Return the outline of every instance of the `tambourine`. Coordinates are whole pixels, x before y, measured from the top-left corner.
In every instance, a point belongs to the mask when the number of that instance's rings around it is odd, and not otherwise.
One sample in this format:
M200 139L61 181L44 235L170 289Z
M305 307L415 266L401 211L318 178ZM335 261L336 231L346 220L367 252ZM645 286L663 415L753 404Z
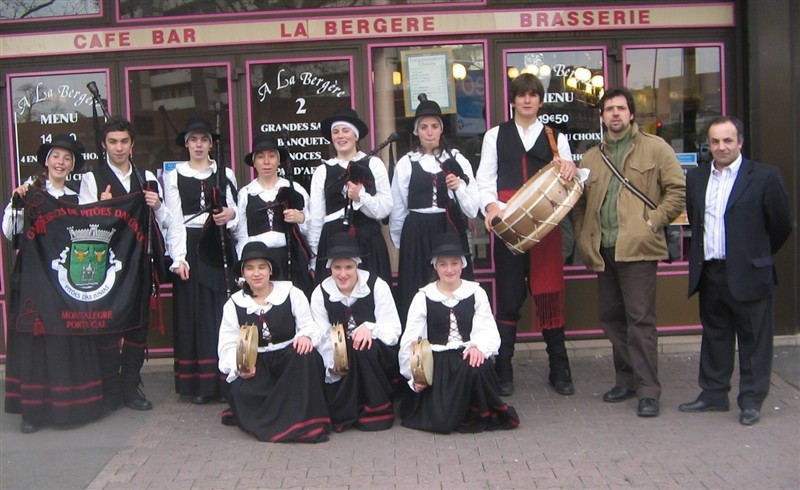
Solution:
M410 359L412 379L417 384L421 384L427 386L432 386L433 380L433 357L430 342L426 339L421 337L416 341L412 342L411 347L411 354Z
M347 347L346 342L346 331L342 323L338 323L331 326L330 332L333 349L333 359L334 363L333 368L333 372L342 376L346 375L349 371L349 364Z
M250 372L254 369L258 352L259 328L255 325L244 325L240 327L239 336L239 340L237 346L236 356L237 364L237 369L239 373Z
M492 224L494 231L514 254L522 254L539 242L564 219L583 194L583 186L577 175L572 181L568 181L559 176L559 164L551 162L529 179L509 200L502 219L497 219Z

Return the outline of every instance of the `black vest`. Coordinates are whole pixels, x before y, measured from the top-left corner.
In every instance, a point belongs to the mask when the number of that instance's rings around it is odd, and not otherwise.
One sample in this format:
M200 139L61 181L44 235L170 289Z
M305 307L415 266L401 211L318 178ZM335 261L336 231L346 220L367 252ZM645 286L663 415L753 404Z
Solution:
M246 209L246 219L248 236L256 236L268 232L273 231L281 233L285 233L287 228L283 213L284 207L283 205L271 201L267 202L257 195L250 195L248 201Z
M254 313L248 314L246 309L235 304L238 320L240 325L253 324L257 325L260 331L259 340L259 346L264 347L271 343L276 344L288 341L294 338L296 331L296 324L291 306L291 302L288 296L285 302L279 305L273 305L271 309L264 314L260 315ZM265 330L262 329L265 322L267 325L270 337L265 339Z
M376 322L375 311L374 289L377 275L370 273L367 283L370 289L369 295L358 299L351 307L347 307L340 302L331 302L329 293L323 288L321 288L324 300L325 308L328 313L329 319L332 324L340 323L347 326L351 316L356 326L364 322Z
M126 191L116 174L111 169L108 163L100 163L96 169L92 171L96 181L97 193L96 199L100 200L100 194L105 190L108 185L111 185L111 192L114 197L119 197L131 193L137 192L142 190L139 183L140 177L142 182L146 182L146 177L143 171L133 170L139 174L139 178L132 173L130 180L130 191Z
M531 148L526 152L522 141L517 130L514 120L499 124L497 143L498 169L498 191L519 189L526 181L522 165L522 156L526 156L526 167L527 179L529 179L553 160L554 155L544 128ZM553 136L557 141L558 132L553 129ZM571 155L561 155L566 158L571 158Z
M444 172L430 173L424 170L421 166L419 160L411 160L411 173L408 191L408 209L418 209L434 207L433 200L434 191L436 194L436 207L445 209L448 199L447 189Z
M345 208L347 204L347 199L342 191L348 180L345 176L346 170L339 165L332 165L322 164L326 166L326 178L324 188L326 215L329 215ZM363 214L359 209L352 213L352 220L351 224L357 227L368 224L370 222L377 222Z
M73 195L64 194L58 198L59 201L66 202L77 205L79 202L79 197L77 194Z
M177 177L177 185L180 196L182 212L184 216L196 214L205 209L213 203L213 193L215 192L216 174L212 173L208 178L202 180L184 176L179 173Z
M433 301L426 297L427 311L427 319L428 339L431 344L446 345L450 329L450 312L454 311L458 328L463 341L469 341L475 309L475 297L473 295L468 298L461 300L452 308L446 306L442 303Z

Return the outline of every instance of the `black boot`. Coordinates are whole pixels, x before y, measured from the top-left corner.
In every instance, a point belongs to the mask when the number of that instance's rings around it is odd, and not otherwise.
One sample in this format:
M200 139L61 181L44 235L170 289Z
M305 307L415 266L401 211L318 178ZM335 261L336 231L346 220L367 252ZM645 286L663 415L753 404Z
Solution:
M98 342L98 358L101 375L103 395L104 412L106 415L111 413L122 407L123 403L119 373L120 367L120 360L119 337L115 338L108 336L111 338L101 338Z
M501 342L495 361L495 369L499 383L499 394L502 396L508 396L512 395L514 390L513 377L513 369L512 360L515 349L515 342L517 330L516 324L512 325L505 325L501 322L498 322L498 326Z
M546 352L548 353L549 365L549 382L554 388L556 392L562 395L570 395L574 394L574 386L572 382L571 373L567 351L565 345L565 331L563 325L562 327L551 329L543 329L542 334L546 344Z
M122 389L122 395L123 401L126 407L136 410L148 410L152 409L152 404L145 396L140 387L142 383L140 372L145 359L145 345L129 341L127 339L123 342L121 360L120 381Z

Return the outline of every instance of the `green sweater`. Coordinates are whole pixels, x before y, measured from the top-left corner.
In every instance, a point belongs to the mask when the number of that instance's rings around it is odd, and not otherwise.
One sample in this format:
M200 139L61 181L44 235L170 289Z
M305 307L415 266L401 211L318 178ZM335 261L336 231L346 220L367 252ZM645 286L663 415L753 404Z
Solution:
M617 239L618 228L617 205L621 182L612 174L610 178L608 188L602 205L600 209L601 241L601 247L606 248L615 247ZM623 137L615 141L606 136L605 141L609 156L612 163L621 171L623 167L623 159L631 140L631 132L630 127Z

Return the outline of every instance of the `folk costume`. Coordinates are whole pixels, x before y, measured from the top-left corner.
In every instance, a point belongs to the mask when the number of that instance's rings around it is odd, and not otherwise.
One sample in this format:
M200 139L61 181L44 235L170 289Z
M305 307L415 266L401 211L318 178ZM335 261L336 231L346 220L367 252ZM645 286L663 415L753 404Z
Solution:
M311 181L310 196L310 220L307 237L313 253L318 257L314 265L316 284L320 283L330 273L325 267L325 261L319 258L328 256L329 238L338 232L349 232L357 237L364 258L359 267L374 273L387 283L391 283L391 267L386 243L383 235L380 221L388 216L392 207L391 189L385 164L378 158L373 156L363 165L366 154L359 150L351 161L335 157L323 162L315 171ZM322 121L322 133L327 139L332 140L331 130L338 125L345 125L355 129L358 140L363 139L369 131L367 126L352 109L338 109L333 116ZM357 162L364 168L361 172L369 175L361 181L363 188L359 194L360 202L350 201L347 197L347 185L353 173L350 162Z
M545 342L549 360L549 380L560 394L572 394L574 390L568 356L565 345L564 286L561 229L557 226L541 242L522 255L515 255L497 239L494 240L493 255L497 280L497 309L496 316L502 343L495 364L501 385L506 385L506 392L513 391L513 370L512 361L521 309L529 291L535 306L535 328L540 329ZM489 130L484 137L480 165L476 173L482 209L494 202L502 207L532 177L558 155L571 160L571 151L566 136L546 127L538 120L526 131L511 119Z
M392 195L393 203L389 226L392 242L399 251L398 284L399 288L399 307L401 318L405 318L409 306L420 287L430 283L431 269L427 260L433 247L434 237L449 231L458 235L465 250L469 249L467 231L469 219L476 218L479 207L479 193L470 162L458 150L444 150L438 155L417 151L410 152L397 162L392 182ZM436 102L426 101L419 105L416 112L415 121L425 116L435 116L441 118L441 110ZM459 186L455 192L448 189L445 180L448 173L454 173L460 177ZM473 279L473 269L471 259L467 257L467 266L463 273L464 278Z
M309 196L303 187L279 176L273 187L266 189L257 178L239 190L237 202L239 219L235 232L237 255L239 257L244 246L251 241L259 241L267 245L272 259L278 264L280 274L274 280L289 280L309 296L313 288L313 280L309 274L309 262L312 258L305 237L310 219L308 210ZM280 162L285 163L289 160L288 150L279 146L275 137L263 135L255 140L252 153L245 156L246 165L254 166L254 156L261 151L274 150L280 154ZM283 212L286 208L301 210L307 218L302 224L286 223Z
M318 351L323 332L313 320L306 297L299 289L284 281L272 281L273 290L260 305L244 290L236 292L225 304L220 329L218 353L220 371L226 374L230 387L228 398L232 412L222 415L231 418L244 431L254 435L261 442L327 442L331 426L323 389L325 373L324 363ZM246 379L239 376L236 356L240 326L247 324L257 325L260 333L254 377ZM274 264L268 256L266 247L262 243L254 242L245 246L242 255L242 263L255 258L267 259L274 269ZM308 354L297 354L292 342L304 336L308 337L315 348Z
M225 378L217 369L217 354L218 332L223 306L227 299L226 273L220 257L210 257L210 250L201 250L201 246L211 248L207 242L201 241L204 226L215 226L209 216L216 199L225 202L224 206L235 209L236 178L231 169L225 168L226 183L224 201L217 197L218 167L216 162L210 159L210 165L200 170L193 169L188 161L180 163L164 176L166 192L166 205L174 217L174 222L168 233L169 250L173 260L173 272L183 262L189 269L189 280L182 280L175 277L173 283L173 313L175 389L180 396L192 396L195 403L204 403L211 399L225 396L228 388ZM184 132L178 135L175 143L184 147L186 138L193 132L203 132L211 135L212 141L217 141L220 137L211 131L210 123L200 119L190 119ZM226 230L235 230L237 223L237 217L226 223Z
M130 408L138 410L150 410L152 405L141 390L141 371L146 355L148 333L150 326L150 317L144 314L141 327L127 331L123 334L104 335L98 338L98 350L103 373L103 387L107 408L112 409L119 408L120 401ZM111 162L107 154L106 160L98 164L97 168L82 175L80 190L80 204L97 202L106 188L111 185L111 194L115 197L151 190L158 193L160 198L164 195L158 180L152 172L135 168L133 164L129 166L128 171L124 173ZM162 232L172 226L172 215L166 206L162 205L149 216L152 221L150 240L153 245L153 259L162 261L166 259ZM143 298L149 299L153 284L141 284L148 289ZM147 270L146 277L153 277L153 272L150 263L146 263ZM106 125L127 122L113 117ZM147 311L150 305L143 305L143 311ZM142 222L142 228L147 229L148 225Z
M401 324L389 285L373 273L358 269L355 287L349 294L343 294L334 277L327 277L314 291L311 298L311 311L315 321L324 332L320 351L325 362L327 377L326 391L329 409L334 430L340 432L350 427L365 431L385 430L392 427L394 419L392 396L399 378L397 359L397 346L401 330ZM331 238L327 260L329 265L334 259L351 259L355 262L360 261L361 253L356 239L347 233L339 233ZM346 332L346 345L349 368L348 373L337 373L334 369L334 356L330 330L331 326L338 323L342 324ZM371 332L372 343L370 347L359 350L354 349L352 336L357 329L367 329Z
M91 335L52 335L18 332L15 327L20 308L18 302L17 279L24 272L21 267L23 250L18 250L11 282L10 320L7 332L7 348L5 390L5 411L22 415L22 433L34 432L43 424L64 425L79 424L99 418L103 415L103 394L100 367L97 354L96 337ZM74 156L73 172L79 170L83 163L83 145L66 135L58 135L53 138L53 143L41 145L38 151L38 160L44 167L52 147L63 148L71 151ZM14 236L23 232L23 209L14 203L14 197L4 210L2 228L7 239L13 240ZM27 185L43 185L49 194L65 203L78 204L78 193L67 187L57 188L48 180L36 180L28 180Z
M399 361L401 374L409 380L409 386L414 389L410 363L411 343L421 337L429 340L433 354L433 383L421 392L412 391L402 402L400 413L403 427L441 433L460 432L479 432L484 430L511 429L519 425L519 419L513 407L507 405L498 394L499 386L491 357L497 353L500 340L487 295L477 282L461 280L461 285L449 297L440 290L435 282L420 289L411 304L405 330L400 341ZM438 237L432 252L435 256L464 257L459 239L450 233ZM485 357L483 364L473 368L464 357L465 350L475 346Z

